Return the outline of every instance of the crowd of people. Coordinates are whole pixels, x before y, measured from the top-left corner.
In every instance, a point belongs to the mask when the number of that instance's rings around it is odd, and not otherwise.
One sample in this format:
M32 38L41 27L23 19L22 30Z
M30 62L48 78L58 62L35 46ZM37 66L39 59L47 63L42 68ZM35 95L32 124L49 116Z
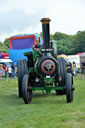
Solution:
M16 63L13 64L12 64L10 68L11 68L11 73L9 73L8 68L6 64L0 64L0 81L3 77L4 75L8 81L8 77L16 79L17 70Z

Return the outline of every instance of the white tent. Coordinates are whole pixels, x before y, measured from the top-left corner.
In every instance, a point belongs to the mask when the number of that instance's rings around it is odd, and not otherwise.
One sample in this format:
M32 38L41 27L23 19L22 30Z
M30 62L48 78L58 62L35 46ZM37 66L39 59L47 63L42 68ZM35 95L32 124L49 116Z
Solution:
M80 69L80 55L68 55L68 59L70 59L72 63L75 62L78 69L79 67Z

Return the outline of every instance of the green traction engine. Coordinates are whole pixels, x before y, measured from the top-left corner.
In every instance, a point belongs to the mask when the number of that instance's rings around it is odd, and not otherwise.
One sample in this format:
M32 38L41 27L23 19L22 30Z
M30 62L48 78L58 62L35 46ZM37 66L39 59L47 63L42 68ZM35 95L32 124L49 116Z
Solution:
M44 18L42 19L41 20L42 24L43 38L43 44L39 50L40 51L33 50L32 52L28 52L24 54L27 58L27 60L23 59L18 60L18 87L19 97L23 97L25 104L29 104L30 103L32 99L32 95L33 91L37 90L41 90L44 92L49 93L52 91L50 90L55 90L56 94L66 94L66 98L68 103L73 101L73 92L74 88L73 83L73 77L71 72L68 72L68 67L66 61L61 57L57 57L56 42L53 40L52 42L48 41L50 40L49 33L49 27L50 19L48 18Z

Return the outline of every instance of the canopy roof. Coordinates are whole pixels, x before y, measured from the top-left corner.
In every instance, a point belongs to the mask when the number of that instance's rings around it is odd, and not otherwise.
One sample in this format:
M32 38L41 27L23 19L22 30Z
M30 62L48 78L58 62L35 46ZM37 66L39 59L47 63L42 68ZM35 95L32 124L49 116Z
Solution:
M82 55L84 53L79 52L81 53L77 53L76 55Z

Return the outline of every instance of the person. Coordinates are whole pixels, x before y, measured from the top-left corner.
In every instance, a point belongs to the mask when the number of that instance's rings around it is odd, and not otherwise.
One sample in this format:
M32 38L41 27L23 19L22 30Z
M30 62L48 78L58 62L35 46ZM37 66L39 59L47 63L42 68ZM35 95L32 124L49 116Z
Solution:
M11 65L12 71L12 78L13 76L15 80L16 78L16 63L15 63Z
M3 66L3 68L5 72L5 76L8 81L8 68L5 63Z
M72 67L73 71L73 75L76 76L77 76L77 70L76 63L74 61Z
M36 45L33 45L32 49L33 47L33 50L39 51L40 45L40 38L39 36L37 40L36 38Z
M81 79L84 74L84 80L85 78L85 62L82 62L81 65Z
M71 73L73 76L72 68L72 64L69 60L69 62L67 62L67 72Z
M2 79L3 73L3 68L1 64L0 66L0 81Z
M40 42L40 38L39 36L37 40L36 38L36 45L33 45L32 49L33 47L33 50L38 51L38 52L40 55L41 57L42 55Z

